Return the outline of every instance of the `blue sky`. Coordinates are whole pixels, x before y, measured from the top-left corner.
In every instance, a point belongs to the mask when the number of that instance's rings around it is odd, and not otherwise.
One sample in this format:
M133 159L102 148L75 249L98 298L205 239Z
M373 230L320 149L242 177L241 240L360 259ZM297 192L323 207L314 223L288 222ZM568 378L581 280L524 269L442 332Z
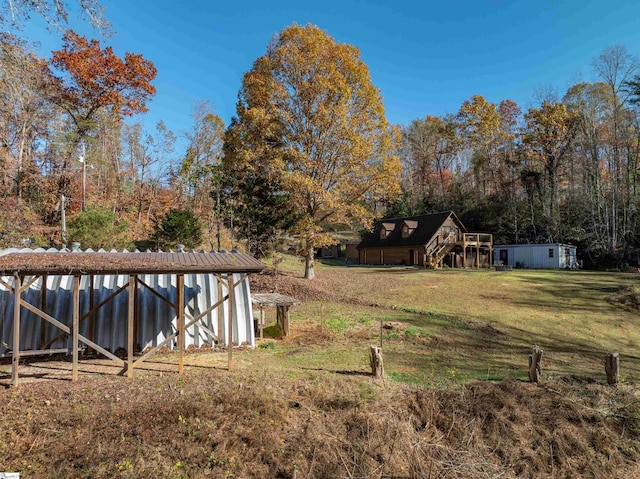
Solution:
M537 89L552 89L562 95L567 87L579 81L594 81L591 61L606 47L621 44L632 54L640 57L640 3L633 1L533 1L335 1L311 2L291 1L275 2L196 0L101 0L115 34L104 42L121 55L128 51L140 54L154 62L158 70L157 95L149 105L149 114L133 118L145 123L150 130L160 118L179 136L191 126L190 112L196 100L209 100L227 125L233 115L242 76L265 50L273 35L292 23L318 25L338 41L355 45L371 72L372 80L382 93L389 122L406 125L415 118L457 112L462 102L478 93L494 103L511 98L524 110L534 105ZM40 21L31 21L24 34L40 41L43 56L60 46L59 33L48 34ZM86 36L97 38L98 34L72 14L69 25Z

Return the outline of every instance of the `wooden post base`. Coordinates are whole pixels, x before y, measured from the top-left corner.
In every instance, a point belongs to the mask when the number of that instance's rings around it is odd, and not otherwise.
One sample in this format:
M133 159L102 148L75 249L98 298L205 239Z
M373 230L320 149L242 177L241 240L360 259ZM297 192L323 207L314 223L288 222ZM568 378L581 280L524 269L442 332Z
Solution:
M377 378L381 378L384 377L383 355L381 346L370 345L370 364L372 371L372 375Z
M541 374L541 369L540 362L543 354L543 350L537 346L535 344L532 349L532 352L529 356L529 378L530 382L539 383L540 378Z

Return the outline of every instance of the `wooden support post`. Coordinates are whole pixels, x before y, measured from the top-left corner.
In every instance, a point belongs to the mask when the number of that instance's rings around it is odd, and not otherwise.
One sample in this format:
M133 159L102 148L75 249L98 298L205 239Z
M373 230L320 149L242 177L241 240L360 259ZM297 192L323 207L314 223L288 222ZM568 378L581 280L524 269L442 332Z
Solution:
M94 290L95 284L95 278L92 273L89 277L89 328L87 337L92 341L94 340L95 316L94 308L95 306L95 294Z
M372 375L377 378L381 378L384 377L383 356L382 350L381 346L371 345L370 348L370 364L372 371Z
M290 319L289 306L284 306L284 310L285 324L286 336L290 335Z
M134 316L133 339L134 337L133 346L133 352L135 353L137 345L138 345L137 341L140 335L139 333L140 315L139 292L137 276L136 277L134 292Z
M45 314L47 310L46 306L47 300L47 275L43 275L41 278L41 303L40 308ZM41 349L44 345L46 340L46 326L47 322L44 318L40 318L40 323L41 327L40 332L40 339L39 346Z
M13 334L12 357L12 376L10 384L12 386L18 386L18 369L20 354L20 326L21 320L20 316L21 304L21 288L22 278L17 274L15 275L14 290L14 299L13 322Z
M607 378L607 383L612 386L617 386L619 381L619 355L616 351L608 354L605 358L605 370Z
M223 337L224 321L223 306L224 302L222 301L223 295L222 283L219 277L216 277L217 285L217 290L218 294L217 299L219 303L217 310L217 318L218 322L217 333L219 343L221 342Z
M284 305L279 305L276 307L277 311L277 322L280 327L281 332L283 336L290 335L288 306Z
M264 339L264 330L266 321L264 307L260 305L260 322L259 326L260 334L260 339Z
M476 269L479 269L480 267L480 244L477 240L476 245ZM478 234L477 239L479 240L479 236Z
M532 352L529 356L529 378L530 382L540 383L539 382L541 374L541 368L540 364L543 353L542 349L535 345L532 348Z
M73 290L72 313L72 381L78 381L78 351L79 329L79 295L80 277L76 274L73 279Z
M467 248L466 241L463 240L463 268L466 268L466 250Z
M228 370L231 371L232 369L232 360L233 338L233 320L234 298L234 283L232 274L228 274L228 280L227 278L229 303L228 306L228 327L227 331L228 337Z
M135 291L137 284L136 275L129 275L128 294L128 305L127 328L127 377L132 378L133 376L133 357L134 335L135 304Z
M183 374L184 370L184 366L185 336L185 319L184 310L185 306L184 301L184 275L178 273L177 278L177 312L178 332L179 354L179 373Z

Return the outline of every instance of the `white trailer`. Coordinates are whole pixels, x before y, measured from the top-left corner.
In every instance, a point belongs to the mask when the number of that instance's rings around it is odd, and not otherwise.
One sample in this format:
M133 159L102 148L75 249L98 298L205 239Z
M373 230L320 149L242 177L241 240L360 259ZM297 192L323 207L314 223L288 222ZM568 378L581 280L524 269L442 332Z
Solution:
M532 244L510 245L494 245L495 256L494 256L496 264L508 265L512 267L518 267L530 269L576 269L578 265L576 254L576 247L572 245L557 243L549 244Z

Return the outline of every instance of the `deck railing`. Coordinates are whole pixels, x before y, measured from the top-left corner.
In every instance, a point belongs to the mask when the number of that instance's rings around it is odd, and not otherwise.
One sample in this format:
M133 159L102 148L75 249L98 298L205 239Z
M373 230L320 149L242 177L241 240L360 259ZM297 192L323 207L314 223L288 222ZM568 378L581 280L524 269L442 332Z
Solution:
M480 233L463 233L463 242L468 243L487 243L492 244L492 234Z

